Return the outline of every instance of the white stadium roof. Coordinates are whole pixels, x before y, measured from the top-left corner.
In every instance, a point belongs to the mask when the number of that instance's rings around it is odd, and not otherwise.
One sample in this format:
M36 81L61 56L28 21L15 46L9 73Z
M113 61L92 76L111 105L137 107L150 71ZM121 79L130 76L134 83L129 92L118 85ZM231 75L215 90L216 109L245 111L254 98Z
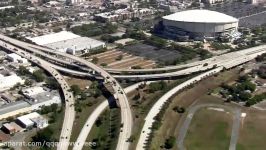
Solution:
M167 16L164 16L163 19L171 20L174 21L191 22L196 22L213 23L225 23L236 22L239 20L231 16L221 13L214 11L198 9L196 10L190 10L178 12Z

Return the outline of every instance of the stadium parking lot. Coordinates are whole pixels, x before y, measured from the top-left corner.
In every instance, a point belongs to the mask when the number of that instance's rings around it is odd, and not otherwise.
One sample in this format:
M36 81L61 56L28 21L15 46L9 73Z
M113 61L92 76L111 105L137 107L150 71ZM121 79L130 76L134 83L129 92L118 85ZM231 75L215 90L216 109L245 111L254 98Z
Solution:
M242 17L239 21L239 25L241 26L250 28L258 26L266 23L266 12L262 12L264 13L257 14L243 18Z
M158 62L167 62L176 60L177 58L181 56L178 51L174 51L163 49L159 49L153 46L145 44L139 43L138 44L130 45L124 47L123 51L127 52L128 53L142 57Z
M229 3L226 3L222 5L217 5L208 9L215 11L216 11L227 14L228 15L233 16L237 18L241 18L242 17L247 16L258 13L264 11L266 11L266 8L260 5L253 5L241 2L233 2Z
M263 7L263 5L253 5L241 2L232 2L230 3L226 3L222 5L219 5L219 4L210 8L207 9L211 10L216 11L227 14L228 15L233 16L237 18L239 18L239 26L245 27L249 27L249 28L257 26L266 23L266 7Z

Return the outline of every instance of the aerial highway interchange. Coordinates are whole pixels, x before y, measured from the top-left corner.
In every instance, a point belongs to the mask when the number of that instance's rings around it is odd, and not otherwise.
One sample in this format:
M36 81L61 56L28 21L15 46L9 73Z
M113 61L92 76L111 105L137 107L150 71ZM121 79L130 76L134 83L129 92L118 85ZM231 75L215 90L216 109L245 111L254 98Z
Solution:
M121 110L121 114L122 118L121 122L122 126L117 147L117 150L125 150L129 148L129 142L127 142L128 138L130 137L133 124L131 110L125 91L120 85L116 79L134 79L138 80L161 79L171 77L186 75L193 73L207 71L187 81L171 90L158 100L156 104L152 108L145 119L145 122L138 142L137 149L144 149L145 142L149 135L151 126L153 122L153 118L159 113L160 109L167 100L175 93L182 89L224 69L229 69L249 61L266 52L266 46L264 45L243 50L229 53L189 64L178 66L172 66L163 68L131 70L122 70L106 69L106 70L78 57L71 55L54 51L49 49L19 41L0 34L0 39L1 41L0 46L18 54L40 65L53 75L54 75L60 84L65 96L66 104L65 116L60 138L60 143L65 143L69 142L70 137L75 114L74 108L70 106L74 104L73 95L66 90L69 88L58 72L53 69L57 69L60 71L70 73L74 73L82 76L99 77L104 80L105 83L111 83L113 88L115 91L114 97L118 99ZM76 71L72 68L63 69L62 65L73 65L74 61L86 66L89 72L78 70ZM99 106L101 107L93 119L88 119L88 123L92 122L91 126L95 120L107 106L106 102ZM80 134L79 142L74 149L82 149L82 143L89 132L88 133L82 132L84 135ZM67 149L67 144L60 144L57 149ZM157 73L155 72L167 71L167 73ZM65 59L58 59L59 56ZM114 72L119 74L112 75ZM126 75L122 74L126 71ZM131 73L134 75L129 75Z

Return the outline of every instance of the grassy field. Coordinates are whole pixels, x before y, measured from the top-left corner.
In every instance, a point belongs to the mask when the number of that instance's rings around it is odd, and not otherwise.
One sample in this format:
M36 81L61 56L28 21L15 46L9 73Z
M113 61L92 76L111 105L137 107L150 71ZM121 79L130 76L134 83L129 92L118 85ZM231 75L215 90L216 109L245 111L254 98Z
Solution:
M227 114L227 113L214 110L209 110L205 108L202 108L196 112L193 118L186 136L184 143L185 147L190 150L225 150L229 148L231 134L233 119L231 114Z
M173 136L177 137L179 130L179 125L178 127L179 122L183 122L180 119L182 118L182 114L177 113L172 110L175 106L181 106L187 108L196 101L201 99L213 101L219 101L218 98L207 95L206 97L206 94L213 89L219 87L221 83L226 82L224 83L230 82L236 79L237 79L237 70L232 70L230 71L226 71L221 73L216 77L211 77L206 80L201 81L200 83L195 85L193 88L186 90L179 94L175 96L169 106L164 115L162 123L163 123L159 129L159 130L155 131L154 137L152 140L151 148L152 150L156 150L161 146L164 144L165 139L169 137L169 136Z
M142 100L134 100L134 97L137 93L137 91L134 91L128 94L128 99L129 97L132 108L133 112L134 124L132 134L135 138L136 139L138 139L139 136L142 128L144 124L144 120L147 114L156 101L165 93L170 89L176 85L181 83L185 79L180 79L178 80L166 82L167 86L165 90L155 91L157 92L151 93L147 92L148 85L147 87L143 89L138 91L140 94L142 98L139 98ZM135 150L136 145L138 140L134 140L131 144L130 146L130 150Z
M89 135L86 140L88 142L92 142L92 141L97 143L97 147L95 149L103 150L104 149L108 149L112 150L115 149L118 141L118 138L120 130L120 124L121 120L120 115L120 110L119 108L115 108L109 109L109 108L105 110L103 114L100 115L101 120L101 124L97 126L94 124ZM93 148L87 147L83 147L84 150L89 150Z
M76 112L76 115L73 127L74 130L75 128L75 133L74 131L71 135L71 141L76 141L77 138L82 128L90 115L97 106L104 100L106 99L104 97L100 97L96 99L94 98L88 98L90 99L80 103L84 103L82 110L82 112ZM89 102L92 102L93 105L92 106L88 106L85 104Z
M64 113L65 113L64 111L65 107L62 107L62 111L58 112L57 115L57 120L53 123L48 126L53 130L53 137L59 140L59 139L61 132L63 122L64 118Z
M247 115L244 119L242 123L242 128L241 126L239 137L237 146L237 150L265 150L266 146L266 122L266 112L264 111L259 111L249 110L247 111Z

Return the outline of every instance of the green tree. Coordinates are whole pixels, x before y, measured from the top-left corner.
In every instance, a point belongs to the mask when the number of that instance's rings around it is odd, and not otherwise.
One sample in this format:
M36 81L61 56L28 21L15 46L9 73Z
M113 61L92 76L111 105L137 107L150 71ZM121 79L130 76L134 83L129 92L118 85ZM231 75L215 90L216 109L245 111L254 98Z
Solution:
M123 55L122 54L118 56L117 56L116 60L118 61L123 59Z
M239 99L242 101L247 101L253 96L249 93L245 92L241 92L239 95Z
M53 78L52 79L50 78L46 80L46 86L51 89L55 90L60 88L60 86L58 82Z
M93 57L92 59L92 63L97 64L99 59L97 57Z
M185 108L183 107L176 106L172 109L176 112L179 113L184 113L185 112Z
M23 66L19 66L18 73L21 75L25 75L30 74L30 73L27 68Z
M161 82L154 82L150 84L149 85L149 92L152 93L160 90L164 90L166 87L166 83L163 81L159 81Z
M80 94L81 94L81 90L79 86L74 84L75 85L71 85L71 89L73 92L74 96L76 96Z
M176 138L172 136L171 136L167 139L166 140L164 146L166 149L170 149L174 147L176 140Z
M43 142L41 143L46 142L52 142L56 140L52 137L54 131L49 127L46 128L41 130L33 137L32 138L33 142ZM46 147L48 146L44 144L46 148L50 148L48 147Z
M51 105L51 111L56 112L58 108L58 104L54 103Z
M25 79L24 85L25 84L26 86L30 86L34 83L29 79Z
M102 118L100 117L96 120L95 124L98 128L99 127L102 125Z
M44 74L42 70L37 70L33 72L33 76L36 81L39 82L43 82L45 78Z
M128 139L127 141L129 142L133 142L136 138L135 135L131 135Z

